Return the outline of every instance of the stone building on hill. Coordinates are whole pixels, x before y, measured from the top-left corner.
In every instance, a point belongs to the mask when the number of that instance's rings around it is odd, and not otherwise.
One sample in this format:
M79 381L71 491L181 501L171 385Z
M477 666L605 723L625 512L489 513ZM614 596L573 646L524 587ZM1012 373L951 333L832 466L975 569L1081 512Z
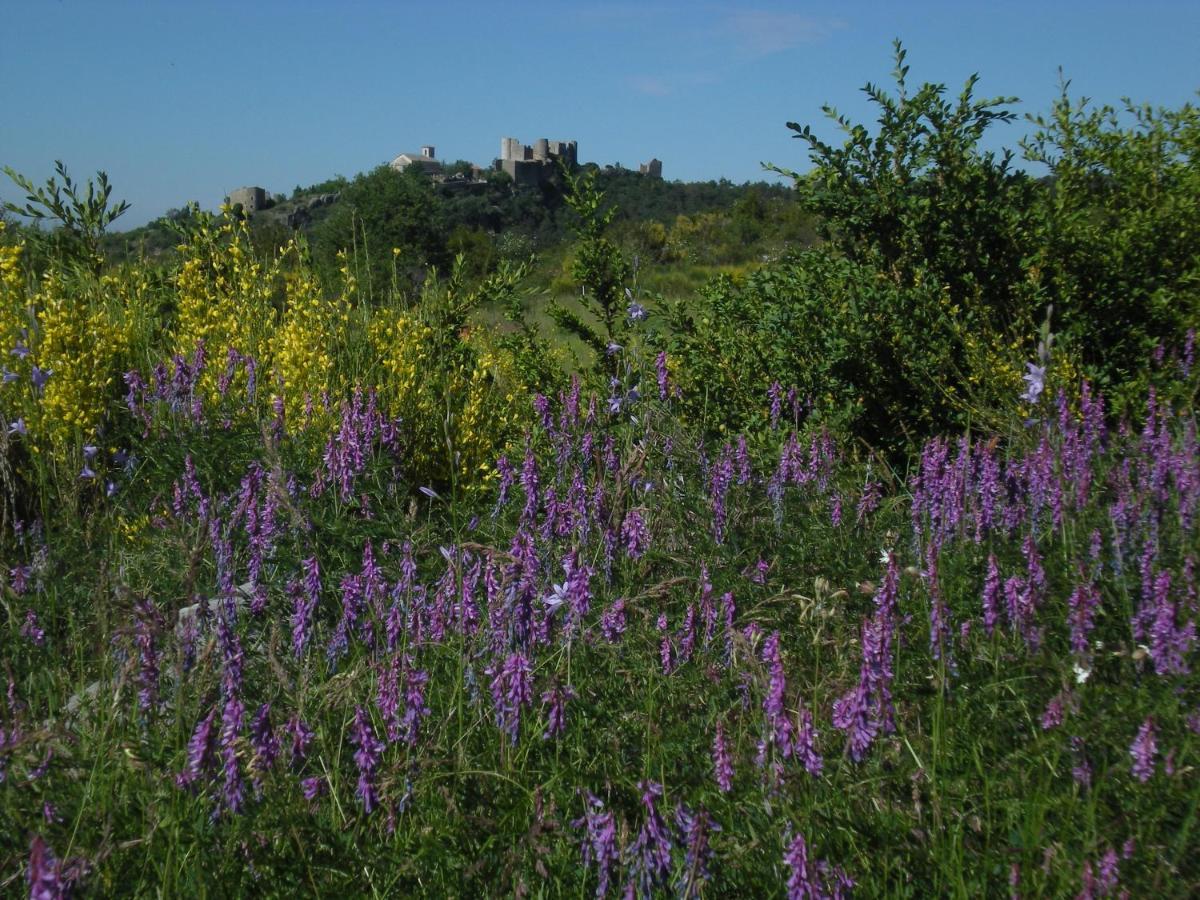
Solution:
M411 166L417 166L425 175L436 176L443 174L443 164L436 159L434 145L422 146L419 153L403 153L399 155L389 164L392 169L403 173Z
M239 188L230 192L226 202L232 207L240 206L244 216L249 217L267 207L267 193L265 189L255 186Z
M517 138L505 137L501 139L501 156L493 163L496 169L507 173L517 186L537 186L547 179L560 160L573 169L578 163L578 149L576 141L551 141L541 137L531 145L524 145Z

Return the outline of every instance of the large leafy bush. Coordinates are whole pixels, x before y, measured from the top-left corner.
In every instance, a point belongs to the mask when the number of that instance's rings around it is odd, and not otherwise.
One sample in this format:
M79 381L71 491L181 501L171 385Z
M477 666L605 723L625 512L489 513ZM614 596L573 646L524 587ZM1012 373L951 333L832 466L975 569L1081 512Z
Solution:
M1038 274L1055 296L1064 338L1078 350L1089 375L1119 400L1140 396L1146 357L1159 343L1179 347L1200 313L1200 110L1188 104L1174 111L1124 102L1122 110L1070 100L1066 84L1048 116L1032 117L1037 129L1024 146L1027 158L1050 168L1052 188L1040 195Z

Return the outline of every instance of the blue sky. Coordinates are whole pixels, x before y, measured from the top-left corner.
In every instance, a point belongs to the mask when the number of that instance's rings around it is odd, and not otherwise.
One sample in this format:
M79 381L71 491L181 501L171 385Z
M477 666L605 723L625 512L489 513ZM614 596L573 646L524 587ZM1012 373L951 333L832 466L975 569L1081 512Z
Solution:
M120 224L135 226L191 199L213 209L230 189L249 183L284 192L340 173L349 176L428 142L441 158L490 163L502 137L576 139L582 159L633 166L656 155L669 179L759 180L763 161L803 170L807 160L784 122L811 123L832 138L819 109L827 101L859 121L871 112L858 89L867 81L888 83L892 39L899 36L909 50L910 82L943 81L955 94L970 73L980 72L980 95L1017 95L1019 113L1045 111L1057 92L1059 65L1073 82L1072 93L1115 104L1121 96L1168 106L1196 100L1200 82L1200 3L1013 2L1007 3L733 3L377 2L121 2L117 0L0 0L0 162L41 182L60 157L77 177L106 169L118 195L134 205ZM1024 123L997 128L992 146L1016 146ZM12 184L0 177L0 198L18 199Z

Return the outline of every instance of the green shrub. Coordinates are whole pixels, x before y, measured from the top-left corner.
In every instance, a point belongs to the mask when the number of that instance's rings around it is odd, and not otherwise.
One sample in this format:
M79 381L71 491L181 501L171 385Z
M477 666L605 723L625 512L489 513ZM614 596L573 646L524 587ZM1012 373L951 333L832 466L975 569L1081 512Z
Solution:
M1050 168L1052 187L1039 195L1040 220L1037 272L1055 297L1064 340L1078 350L1088 374L1119 402L1142 395L1148 354L1160 343L1179 346L1200 312L1200 110L1188 104L1176 110L1138 106L1126 100L1120 113L1111 106L1091 107L1086 99L1071 101L1065 84L1049 115L1032 117L1038 131L1023 144L1027 158Z

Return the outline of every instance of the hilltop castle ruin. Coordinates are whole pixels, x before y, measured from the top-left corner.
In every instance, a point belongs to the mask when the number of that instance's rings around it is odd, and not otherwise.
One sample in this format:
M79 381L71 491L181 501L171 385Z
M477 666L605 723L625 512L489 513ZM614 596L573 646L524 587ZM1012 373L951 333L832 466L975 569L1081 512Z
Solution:
M560 159L570 168L574 168L578 163L577 141L550 141L542 137L530 145L521 144L517 138L503 137L501 141L501 156L493 163L496 169L508 173L516 186L537 186L547 178Z

